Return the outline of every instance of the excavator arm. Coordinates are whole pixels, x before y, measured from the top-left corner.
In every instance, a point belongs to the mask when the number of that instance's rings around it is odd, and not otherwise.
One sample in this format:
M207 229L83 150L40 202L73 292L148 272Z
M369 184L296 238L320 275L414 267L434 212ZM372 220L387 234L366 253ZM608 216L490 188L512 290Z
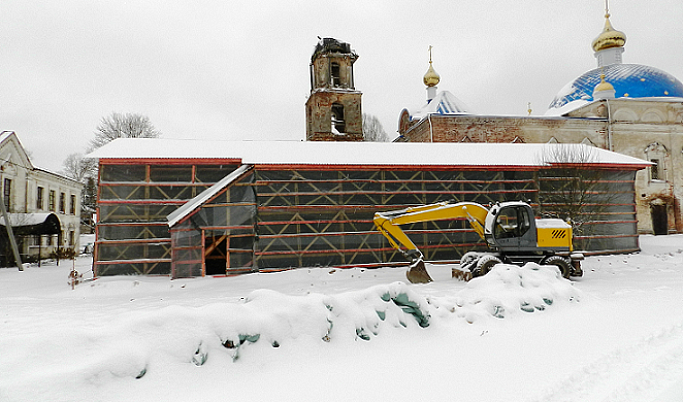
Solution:
M484 223L489 210L480 204L469 202L462 202L453 204L445 202L422 206L412 207L401 210L375 213L373 221L376 227L388 240L393 247L401 252L412 261L411 268L408 274L408 279L412 282L427 282L431 281L422 261L423 256L417 247L401 229L400 225L420 222L444 220L458 218L466 218L477 234L484 240ZM425 281L418 278L411 278L411 274L426 276Z

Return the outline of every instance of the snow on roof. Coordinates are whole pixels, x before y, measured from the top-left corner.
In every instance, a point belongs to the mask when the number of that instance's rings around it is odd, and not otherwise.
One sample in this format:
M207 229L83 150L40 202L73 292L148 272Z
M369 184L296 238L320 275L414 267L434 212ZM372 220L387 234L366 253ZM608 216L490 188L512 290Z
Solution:
M546 116L561 116L566 114L583 106L592 102L592 101L581 99L577 99L579 100L574 100L567 103L560 107L548 109L544 114Z
M6 140L11 135L15 133L11 131L4 131L0 133L0 143Z
M411 120L420 119L432 114L448 115L449 114L466 114L470 113L468 107L463 102L448 91L440 91L433 99L429 101L418 110L411 113Z
M37 225L43 224L47 220L50 215L56 215L53 213L47 212L45 213L8 213L9 220L12 227L32 226ZM3 216L0 216L0 225L5 226L5 221Z
M184 139L137 138L133 139L117 139L86 156L94 158L111 159L239 159L243 164L262 165L324 165L395 166L444 166L533 167L548 166L543 161L543 156L548 154L550 147L589 147L583 144L532 144L492 143L421 143L284 141L235 141ZM648 165L647 161L590 146L590 151L580 150L580 154L591 154L593 163L631 166L638 169Z
M683 97L683 83L667 72L646 65L614 63L609 65L592 69L564 86L550 104L549 109L559 108L573 101L579 100L594 101L593 92L595 88L601 81L601 77L604 73L607 82L614 86L616 98L627 98L631 99L657 97L678 98Z
M592 103L602 101L602 99L596 100L590 100L578 99L567 103L562 106L555 108L551 108L546 111L543 116L537 116L540 117L554 117L563 116L584 106ZM636 101L641 102L683 102L683 98L677 97L645 97L639 98L621 97L608 100L613 101L625 101L632 102Z
M168 224L169 228L173 226L194 210L209 200L226 186L254 167L250 165L243 165L238 168L216 183L187 202L167 216Z

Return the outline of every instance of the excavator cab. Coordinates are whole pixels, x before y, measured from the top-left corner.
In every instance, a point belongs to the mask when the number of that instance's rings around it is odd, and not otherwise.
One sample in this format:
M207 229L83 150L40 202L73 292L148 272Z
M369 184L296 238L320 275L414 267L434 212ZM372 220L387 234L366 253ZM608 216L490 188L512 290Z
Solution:
M488 245L492 249L499 250L520 251L525 249L534 248L536 245L536 231L534 214L532 209L528 204L521 202L508 202L494 205L487 216L485 222L485 239Z

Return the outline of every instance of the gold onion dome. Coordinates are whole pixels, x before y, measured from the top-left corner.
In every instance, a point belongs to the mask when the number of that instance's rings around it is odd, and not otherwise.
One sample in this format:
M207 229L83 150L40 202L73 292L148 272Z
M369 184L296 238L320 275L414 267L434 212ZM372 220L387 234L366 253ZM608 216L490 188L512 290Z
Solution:
M437 85L440 81L440 77L438 73L434 70L432 65L432 61L430 59L430 64L428 69L425 75L424 74L423 80L424 84L428 87L433 87Z
M626 36L623 32L615 30L612 26L609 19L610 15L609 13L605 13L605 26L603 32L594 39L592 43L592 47L595 52L606 49L614 47L623 47L626 41Z
M605 81L605 74L601 74L600 76L601 82L595 87L594 92L609 91L614 91L614 89L613 85L608 82Z

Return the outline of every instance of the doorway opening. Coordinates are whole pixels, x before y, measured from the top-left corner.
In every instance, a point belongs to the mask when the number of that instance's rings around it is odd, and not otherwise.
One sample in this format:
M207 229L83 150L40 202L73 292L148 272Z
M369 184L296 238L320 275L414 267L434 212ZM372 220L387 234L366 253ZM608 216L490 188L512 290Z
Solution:
M206 235L205 240L204 263L205 261L205 275L226 275L228 265L227 265L229 238L226 234L221 235L211 235L213 236Z
M667 205L650 205L653 231L655 235L668 235L668 222Z

